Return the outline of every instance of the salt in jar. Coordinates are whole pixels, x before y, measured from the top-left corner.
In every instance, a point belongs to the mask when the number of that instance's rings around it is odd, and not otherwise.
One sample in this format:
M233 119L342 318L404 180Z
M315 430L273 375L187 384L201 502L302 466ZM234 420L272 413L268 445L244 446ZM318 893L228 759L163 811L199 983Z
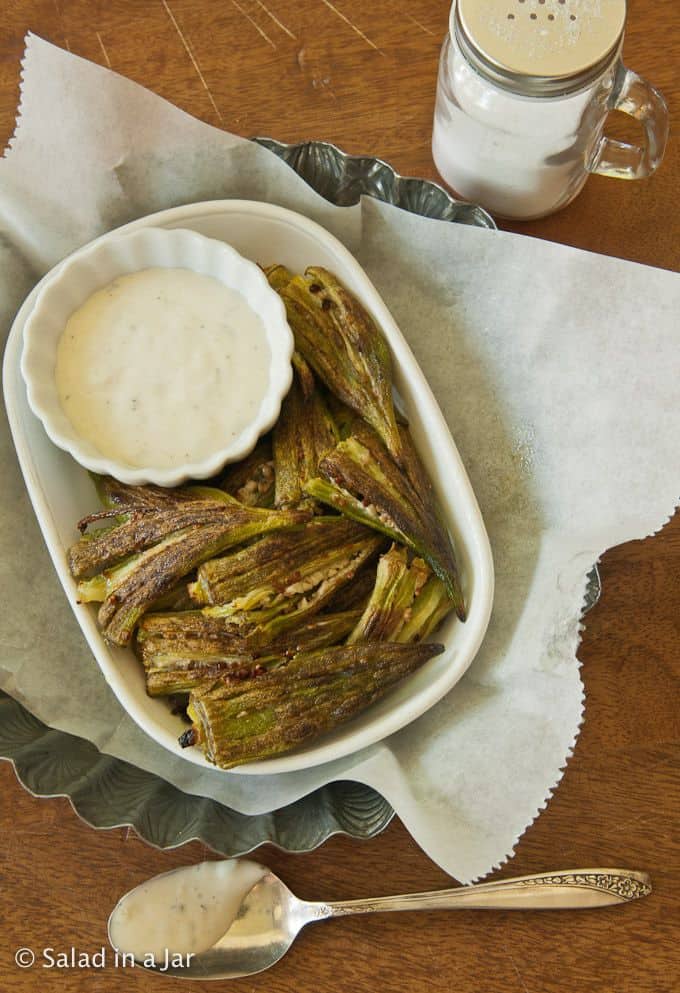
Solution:
M432 142L433 159L443 179L458 193L504 218L529 219L545 216L567 205L580 191L591 172L633 180L651 175L661 162L668 134L668 113L662 96L648 83L621 63L621 53L626 12L624 0L453 0L448 33L441 52ZM646 138L640 147L608 139L603 133L608 112L617 109L640 120Z

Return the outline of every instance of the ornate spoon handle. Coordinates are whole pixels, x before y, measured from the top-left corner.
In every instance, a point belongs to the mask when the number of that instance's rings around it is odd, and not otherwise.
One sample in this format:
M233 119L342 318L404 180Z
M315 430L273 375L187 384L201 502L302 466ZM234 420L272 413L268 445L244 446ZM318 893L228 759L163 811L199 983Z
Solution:
M391 911L450 909L503 909L507 910L592 908L625 903L649 895L652 890L650 878L645 872L614 868L591 868L543 873L445 890L339 902L318 905L318 917L331 917L349 914Z

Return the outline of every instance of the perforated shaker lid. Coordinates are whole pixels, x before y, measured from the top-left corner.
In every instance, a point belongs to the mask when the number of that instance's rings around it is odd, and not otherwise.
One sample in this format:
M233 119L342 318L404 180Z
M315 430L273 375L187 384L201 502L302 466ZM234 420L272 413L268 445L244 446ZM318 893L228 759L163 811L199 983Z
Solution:
M529 95L549 95L574 89L582 85L604 68L617 49L624 30L626 11L626 0L458 0L452 5L450 27L463 51L475 67L501 85Z

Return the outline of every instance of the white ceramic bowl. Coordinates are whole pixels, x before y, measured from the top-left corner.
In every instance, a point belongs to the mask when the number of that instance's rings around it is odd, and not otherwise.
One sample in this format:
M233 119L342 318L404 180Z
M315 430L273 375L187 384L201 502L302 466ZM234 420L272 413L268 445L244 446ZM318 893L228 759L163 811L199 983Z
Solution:
M41 421L51 440L84 467L99 474L108 474L125 483L133 485L152 483L163 486L175 486L189 479L205 479L217 473L227 463L243 458L252 450L260 435L272 427L278 417L282 400L290 388L292 377L291 359L294 345L282 300L270 286L262 270L226 243L189 230L145 227L126 234L100 239L71 257L51 274L42 285L25 326L21 370L27 389L28 404ZM69 317L94 293L120 276L153 267L187 269L199 274L212 277L241 294L263 323L270 352L268 387L260 407L247 427L229 444L218 448L204 459L172 467L133 467L107 457L79 434L61 407L55 379L57 346Z

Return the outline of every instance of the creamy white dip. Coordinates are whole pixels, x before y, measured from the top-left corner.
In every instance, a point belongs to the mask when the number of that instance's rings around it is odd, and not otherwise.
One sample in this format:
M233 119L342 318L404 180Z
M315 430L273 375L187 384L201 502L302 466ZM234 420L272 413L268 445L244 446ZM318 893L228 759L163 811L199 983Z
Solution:
M265 868L247 860L209 861L154 877L134 889L119 902L109 919L109 936L112 944L119 952L132 954L136 960L142 960L151 953L156 961L162 961L170 954L200 954L214 945L230 927L245 896L266 872Z
M134 467L169 468L203 459L231 443L256 416L268 387L270 354L263 323L241 294L213 278L184 269L151 268L118 278L94 294L71 315L57 347L56 382L61 406L79 435L90 441L103 455Z

